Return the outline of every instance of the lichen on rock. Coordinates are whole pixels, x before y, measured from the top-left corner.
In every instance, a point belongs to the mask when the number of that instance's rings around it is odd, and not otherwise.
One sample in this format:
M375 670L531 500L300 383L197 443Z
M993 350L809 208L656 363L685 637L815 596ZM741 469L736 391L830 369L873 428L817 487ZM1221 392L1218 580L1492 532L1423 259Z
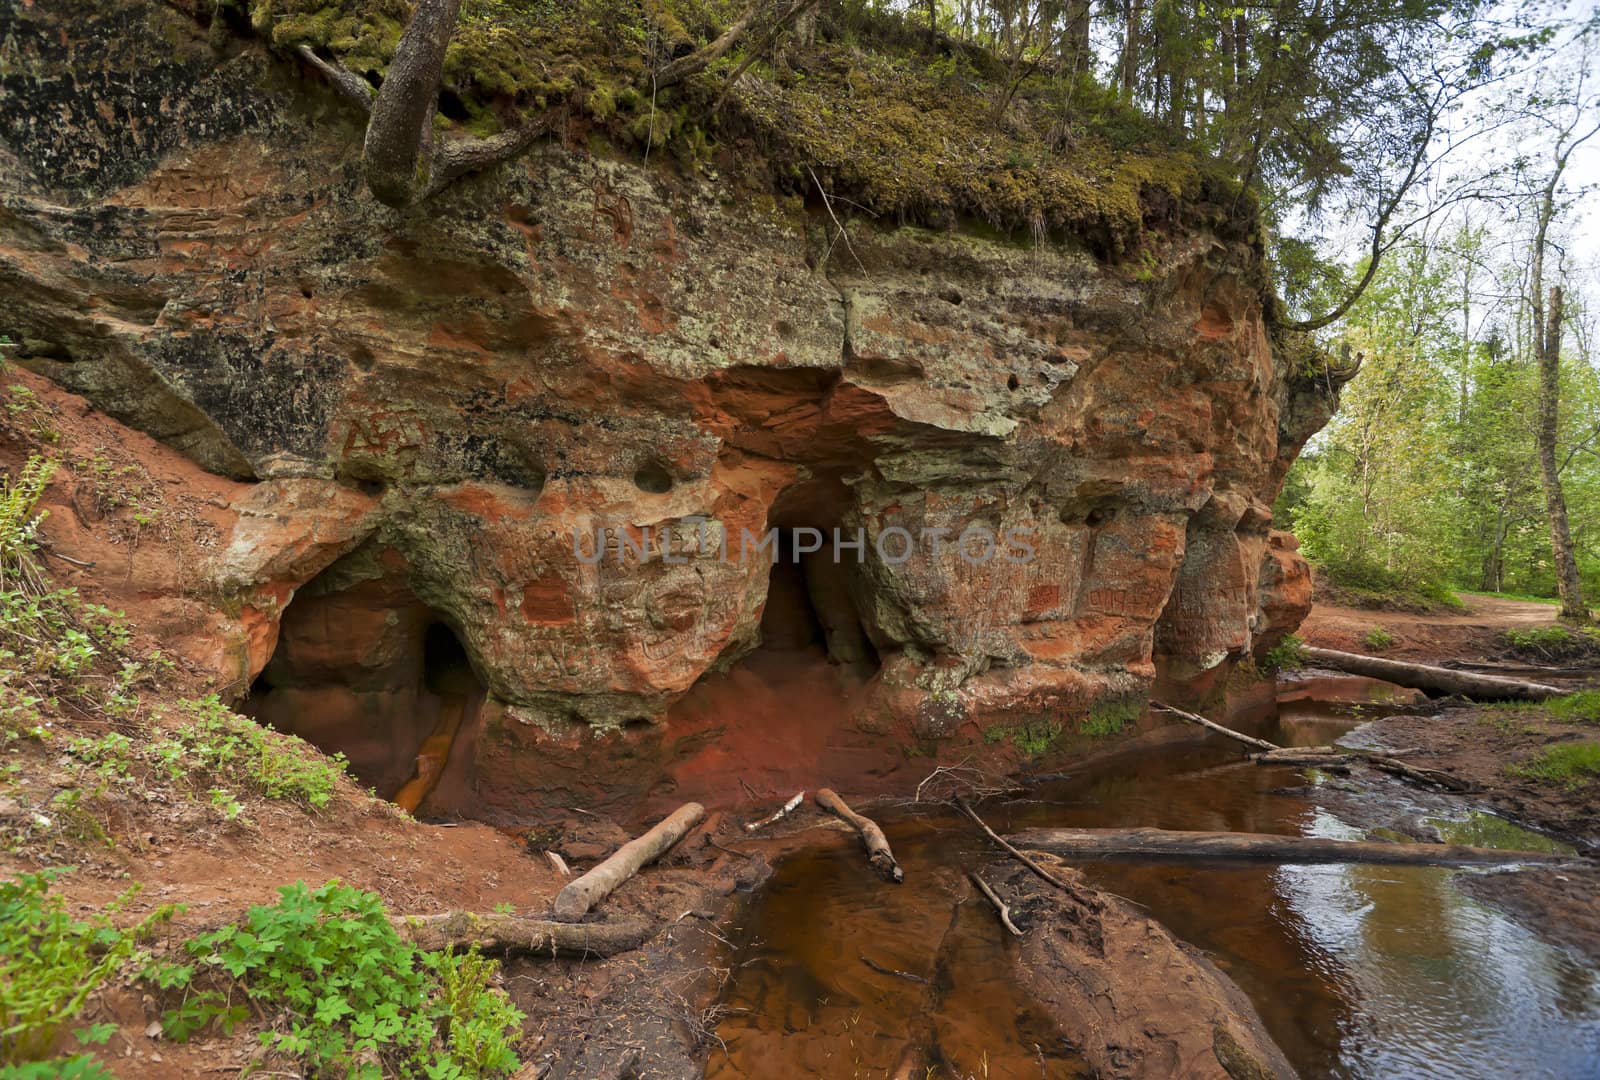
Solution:
M1276 352L1267 328L1261 254L1227 190L1184 152L1113 150L1110 135L1087 130L1070 154L984 122L982 95L944 94L935 108L912 106L945 76L834 44L809 56L806 76L751 70L717 116L714 154L679 167L646 162L622 132L649 107L625 58L570 86L532 38L516 70L472 59L527 10L483 1L463 19L458 92L472 113L570 102L601 143L570 138L440 194L420 213L376 205L357 181L358 126L335 98L278 47L308 42L378 71L397 6L256 3L257 39L234 38L220 54L163 4L9 8L3 90L30 103L0 119L0 286L10 298L0 330L37 346L20 361L213 470L246 483L209 584L215 611L235 617L228 681L247 686L269 661L284 613L318 598L338 618L337 583L379 582L409 634L436 620L456 634L491 700L470 740L479 789L534 790L529 760L585 762L596 729L608 754L650 738L669 759L701 752L721 721L677 738L658 726L685 693L737 665L771 633L778 574L770 560L723 558L716 538L770 529L861 532L864 554L830 577L796 562L798 612L809 604L838 660L871 677L843 739L889 729L920 745L973 737L996 715L1088 717L1096 703L1136 696L1161 669L1204 676L1295 619L1296 553L1269 540L1270 505L1290 460L1331 409L1331 394ZM959 537L972 528L1029 537L1030 558L975 561L924 546L905 562L882 557L886 535ZM840 224L817 194L811 171L832 191L881 212ZM598 529L646 554L588 560ZM160 58L128 42L147 28L179 38ZM694 115L714 79L658 106ZM60 49L64 19L108 29ZM96 120L101 103L133 120L130 131Z

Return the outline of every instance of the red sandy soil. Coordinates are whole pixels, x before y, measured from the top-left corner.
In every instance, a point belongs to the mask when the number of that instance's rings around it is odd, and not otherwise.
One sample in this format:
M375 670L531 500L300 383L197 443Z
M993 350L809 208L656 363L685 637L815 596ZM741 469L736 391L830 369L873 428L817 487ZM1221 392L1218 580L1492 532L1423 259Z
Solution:
M1552 605L1461 593L1465 609L1431 614L1416 614L1400 611L1376 611L1316 603L1298 633L1308 645L1355 652L1371 652L1363 646L1363 639L1370 630L1381 627L1394 637L1394 644L1383 652L1384 657L1435 663L1443 659L1485 659L1505 652L1498 634L1505 629L1550 625L1556 623L1558 609Z

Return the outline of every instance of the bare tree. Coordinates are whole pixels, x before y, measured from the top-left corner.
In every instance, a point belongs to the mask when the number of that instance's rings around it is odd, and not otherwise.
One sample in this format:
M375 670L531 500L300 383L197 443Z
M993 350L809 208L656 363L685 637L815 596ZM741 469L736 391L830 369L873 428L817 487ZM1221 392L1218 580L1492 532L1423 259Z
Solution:
M1590 617L1583 597L1557 458L1563 301L1563 289L1558 285L1550 287L1546 307L1544 282L1550 227L1558 211L1561 180L1573 151L1600 131L1600 120L1588 114L1580 94L1572 117L1555 123L1553 163L1549 176L1536 200L1536 223L1529 282L1534 353L1539 370L1539 396L1536 427L1538 456L1550 530L1553 557L1562 617L1586 623Z

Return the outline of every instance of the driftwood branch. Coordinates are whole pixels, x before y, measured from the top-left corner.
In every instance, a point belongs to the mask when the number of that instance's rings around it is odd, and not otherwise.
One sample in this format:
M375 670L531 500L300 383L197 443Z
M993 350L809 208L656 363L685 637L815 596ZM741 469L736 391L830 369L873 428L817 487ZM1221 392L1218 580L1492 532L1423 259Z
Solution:
M1001 836L988 826L965 799L958 797L955 801L958 808L980 828L989 839L1025 866L1038 877L1066 893L1078 902L1094 910L1098 910L1100 902L1097 898L1052 873L1036 860Z
M903 879L903 874L881 829L875 822L855 812L832 789L822 788L817 791L815 799L819 806L843 820L857 831L868 852L870 865L884 880L899 884Z
M1378 679L1434 693L1455 694L1474 699L1489 700L1540 700L1564 694L1564 690L1550 685L1517 679L1373 657L1322 648L1306 648L1306 656L1313 663L1349 673Z
M1191 723L1198 725L1260 751L1269 753L1282 749L1274 743L1238 732L1216 723L1201 715L1173 707L1157 701L1150 701L1150 708L1170 714Z
M1257 764L1299 767L1348 768L1355 764L1364 764L1376 769L1420 783L1459 792L1471 790L1470 784L1447 773L1409 764L1392 755L1359 750L1346 750L1332 746L1310 747L1283 747L1233 730L1199 715L1157 702L1151 702L1151 708L1168 713L1222 735L1260 752L1251 757Z
M699 803L691 802L684 805L644 834L626 843L603 862L564 887L554 900L553 913L558 920L571 921L581 918L597 904L641 869L664 854L704 817L705 810Z
M391 921L400 935L420 948L431 951L476 945L485 951L558 956L609 956L639 947L655 935L656 927L650 920L636 918L594 923L570 923L497 914L456 913L426 916L394 916Z
M803 801L805 792L801 791L796 794L775 812L760 820L745 824L746 832L753 832L778 821L798 807Z
M1330 838L1241 833L1173 831L1147 828L1126 829L1031 829L1011 837L1018 843L1066 857L1131 858L1201 860L1256 860L1289 863L1361 863L1453 866L1564 862L1572 857L1542 852L1512 851L1439 844L1417 844L1338 840Z
M1013 922L1010 916L1010 909L977 872L969 872L968 877L992 905L995 909L1002 925L1011 935L1018 937L1024 936L1022 932Z

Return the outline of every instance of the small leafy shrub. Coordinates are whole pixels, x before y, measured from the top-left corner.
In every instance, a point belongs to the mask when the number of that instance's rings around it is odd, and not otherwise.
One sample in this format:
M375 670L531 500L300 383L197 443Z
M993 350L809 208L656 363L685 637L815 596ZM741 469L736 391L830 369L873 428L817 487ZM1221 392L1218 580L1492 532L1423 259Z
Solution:
M341 753L326 758L301 740L270 730L230 710L214 695L182 704L189 719L174 731L171 742L178 752L172 756L186 767L197 766L219 781L254 791L270 799L293 801L317 810L327 806L335 792L338 778L346 772L346 760ZM226 788L219 788L222 798L233 801Z
M106 1071L92 1055L84 1054L66 1058L0 1067L0 1080L117 1080L112 1074Z
M1574 630L1558 624L1524 629L1512 628L1502 631L1502 639L1512 652L1523 657L1553 661L1586 658L1600 654L1600 632L1590 626Z
M1510 775L1523 779L1556 783L1570 789L1576 789L1600 776L1600 743L1565 743L1547 748L1526 761L1508 766L1507 770Z
M250 1016L249 1003L283 1019L259 1036L263 1045L303 1063L313 1075L377 1079L390 1074L434 1080L471 1080L509 1073L519 1065L514 1047L523 1017L503 992L490 986L498 965L472 951L460 955L422 952L399 937L377 895L332 881L312 891L302 882L279 888L280 902L251 908L243 922L198 937L184 946L192 964L150 964L144 976L162 990L183 992L179 1003L165 1014L162 1025L169 1037L182 1042L212 1022L226 1030Z
M1119 734L1127 724L1136 721L1142 710L1142 702L1135 698L1127 698L1099 704L1092 708L1089 715L1079 726L1079 733L1093 737L1109 737Z
M265 728L225 707L215 696L181 702L178 708L187 718L166 737L141 744L116 731L95 738L79 737L67 743L71 756L93 768L103 780L115 784L143 771L160 781L191 784L227 820L237 819L244 810L234 791L249 791L270 799L295 802L313 809L326 808L347 765L342 755L323 756L301 740Z
M1381 627L1374 627L1367 632L1363 639L1363 645L1368 651L1377 652L1387 651L1394 643L1394 638L1388 631Z
M1296 670L1305 666L1308 656L1304 642L1296 635L1290 633L1277 645L1267 652L1262 661L1263 670L1270 672Z
M139 940L175 914L176 908L164 905L128 931L117 928L110 917L122 909L137 890L131 890L85 921L70 916L60 895L49 893L50 884L65 871L59 869L21 875L0 885L0 1063L37 1062L46 1056L81 1012L87 998L137 954ZM28 1075L95 1076L76 1058L42 1067L59 1071L24 1073ZM79 1042L94 1044L110 1036L111 1026L97 1026L75 1032Z

